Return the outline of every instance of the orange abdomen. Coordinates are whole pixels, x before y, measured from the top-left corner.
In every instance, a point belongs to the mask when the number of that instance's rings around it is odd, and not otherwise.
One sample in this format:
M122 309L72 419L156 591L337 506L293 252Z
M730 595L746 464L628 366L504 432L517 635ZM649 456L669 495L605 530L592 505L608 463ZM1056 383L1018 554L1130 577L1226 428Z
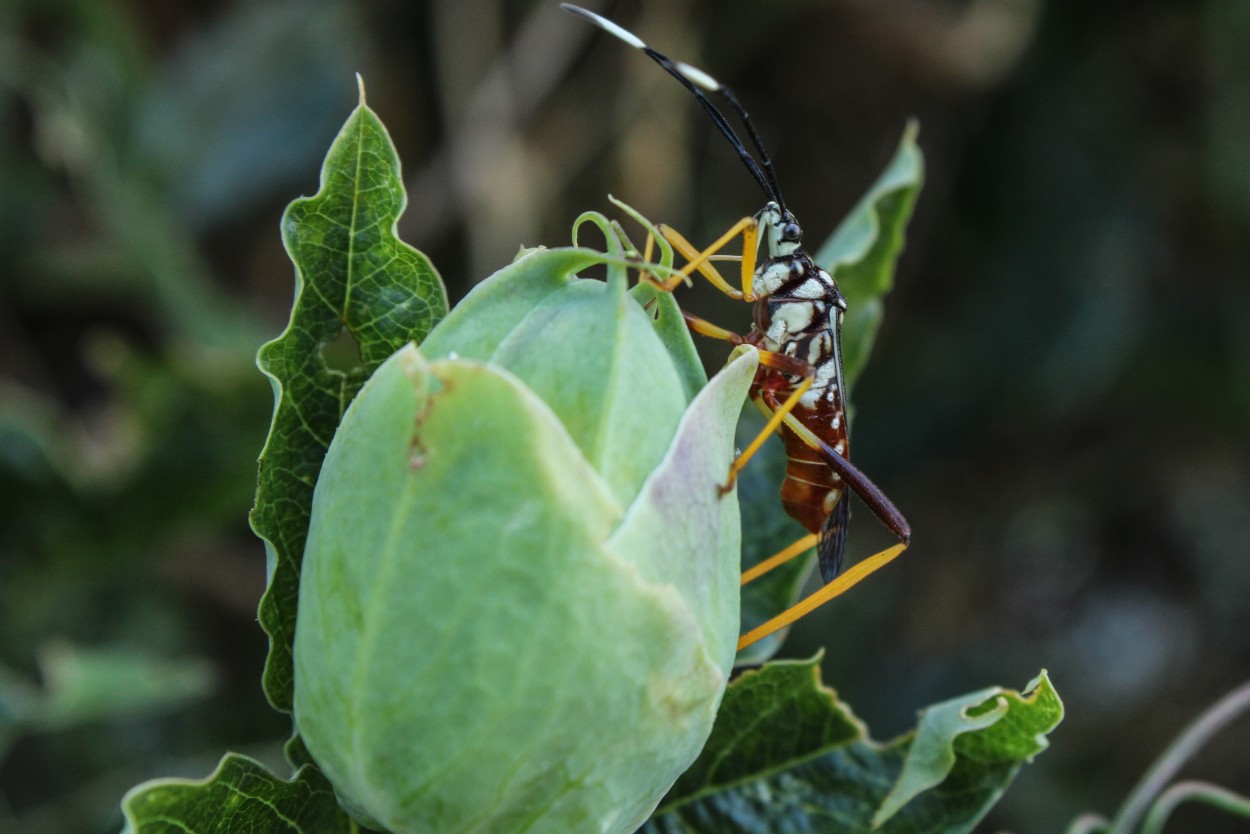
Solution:
M781 501L786 512L812 533L820 533L825 522L841 497L843 489L842 479L837 475L820 454L791 431L783 431L783 438L788 460L786 474L781 490ZM838 429L833 428L834 414L827 401L822 399L815 409L795 408L794 415L800 422L831 447L838 448L843 457L848 457L849 450L844 418L837 421Z

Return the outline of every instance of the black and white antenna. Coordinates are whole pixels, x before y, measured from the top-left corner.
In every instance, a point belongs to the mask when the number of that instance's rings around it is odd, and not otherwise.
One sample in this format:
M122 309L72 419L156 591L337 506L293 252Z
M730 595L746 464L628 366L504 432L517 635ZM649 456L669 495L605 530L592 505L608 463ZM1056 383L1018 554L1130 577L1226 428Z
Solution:
M738 153L743 162L766 195L777 203L783 217L787 214L771 161L755 128L745 110L731 91L703 70L682 62L674 61L649 46L637 36L615 23L597 14L572 4L561 3L563 9L581 15L627 44L644 52L681 83L693 94L721 132ZM743 124L760 158L758 162L746 148L725 117L704 93L704 90L719 93Z

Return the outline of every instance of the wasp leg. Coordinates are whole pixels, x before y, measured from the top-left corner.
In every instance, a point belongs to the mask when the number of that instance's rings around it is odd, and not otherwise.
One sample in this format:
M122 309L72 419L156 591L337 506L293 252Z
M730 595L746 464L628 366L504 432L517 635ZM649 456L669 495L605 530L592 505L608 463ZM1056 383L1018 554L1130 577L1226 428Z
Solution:
M905 544L909 543L911 534L907 520L893 503L869 477L831 447L817 437L812 432L789 413L785 413L782 418L786 426L810 447L818 452L845 484L855 491L879 520ZM778 404L776 397L766 390L760 393L769 408L776 412L784 410L784 404Z
M778 369L786 374L803 377L803 381L792 391L784 402L779 404L767 392L763 392L769 401L765 412L771 414L767 423L747 447L741 451L731 464L726 483L721 486L722 494L732 489L738 473L761 447L770 436L777 432L783 420L798 422L790 414L814 382L814 372L810 364L793 357L760 349L760 365Z
M738 334L685 311L681 311L690 331L702 336L727 341L736 346L748 343L747 339Z
M892 561L907 548L907 543L900 543L859 562L831 582L782 613L740 637L737 647L739 651L791 624L830 600L842 594L876 571Z
M719 487L722 495L733 489L738 473L769 437L776 432L782 421L797 404L802 396L813 384L814 372L809 363L796 358L766 350L758 349L761 366L771 367L791 375L803 377L803 382L792 392L784 403L765 410L771 415L768 423L752 441L735 459L731 465L725 483ZM684 311L683 316L690 330L700 335L724 340L736 345L749 344L748 340L740 335Z
M758 563L742 573L739 584L744 585L762 576L811 549L817 543L819 536L814 533L809 533L777 553Z
M776 432L782 422L813 383L813 378L809 375L790 395L785 402L775 411L770 419L748 446L740 452L731 464L726 482L719 487L723 495L733 488L739 472L758 451L766 440ZM761 351L761 364L765 364L764 357L769 352Z
M754 217L744 217L711 245L702 251L697 250L681 233L661 223L656 228L677 251L687 258L688 262L679 272L666 281L656 285L669 291L686 276L697 270L723 293L738 300L753 301L752 282L755 268L759 221ZM710 262L711 258L719 252L740 233L743 238L743 253L740 267L742 290L733 289Z
M848 486L852 488L887 527L899 537L900 543L863 560L800 602L741 637L738 644L739 651L785 627L853 587L869 575L892 561L908 547L911 532L907 521L893 504L865 474L813 434L789 413L784 411L786 403L780 403L772 392L765 390L756 402L775 416L782 414L781 422L821 455ZM809 535L743 574L743 583L752 580L803 552L815 534ZM844 533L845 527L843 522L837 532ZM844 493L841 502L848 500Z

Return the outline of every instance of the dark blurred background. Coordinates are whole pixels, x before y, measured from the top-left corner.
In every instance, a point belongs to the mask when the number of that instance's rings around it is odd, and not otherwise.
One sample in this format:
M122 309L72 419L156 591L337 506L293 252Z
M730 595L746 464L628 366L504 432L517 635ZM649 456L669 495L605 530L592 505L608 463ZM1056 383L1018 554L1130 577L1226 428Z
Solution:
M1242 0L1047 3L1042 0L791 0L773 3L638 0L595 5L663 50L704 67L737 90L770 146L786 196L817 246L889 160L908 117L919 117L928 173L876 352L856 392L856 459L909 515L916 542L903 560L795 629L784 653L800 657L827 645L826 677L884 739L911 727L917 707L994 683L1019 688L1046 666L1067 703L1068 718L980 830L1055 833L1082 810L1110 813L1164 745L1207 705L1250 675L1250 260L1250 5ZM688 95L647 60L547 2L101 2L95 0L0 0L0 831L39 834L116 831L120 794L146 777L206 775L228 748L278 764L289 722L266 706L258 681L267 643L254 618L266 566L245 521L272 400L252 356L284 326L294 283L277 231L283 205L316 189L320 159L356 101L355 71L399 148L411 201L400 234L433 257L456 299L527 244L564 245L572 219L613 195L705 242L762 203L755 185ZM1250 791L1249 721L1206 749L1186 773ZM699 286L682 302L741 330L749 310ZM1247 831L1245 824L1182 808L1169 831ZM886 538L861 507L852 534L853 557Z

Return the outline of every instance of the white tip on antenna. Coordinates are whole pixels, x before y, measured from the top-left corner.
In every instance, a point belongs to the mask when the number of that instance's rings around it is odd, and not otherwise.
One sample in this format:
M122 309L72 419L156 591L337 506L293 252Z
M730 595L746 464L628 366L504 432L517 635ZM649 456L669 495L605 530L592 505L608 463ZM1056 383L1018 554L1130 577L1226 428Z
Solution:
M715 92L721 89L721 84L704 71L683 62L674 62L677 69L680 73L693 83L707 90Z
M641 50L646 48L646 43L629 31L609 20L597 14L572 4L566 3L561 3L561 8L580 15L588 19L627 44Z

